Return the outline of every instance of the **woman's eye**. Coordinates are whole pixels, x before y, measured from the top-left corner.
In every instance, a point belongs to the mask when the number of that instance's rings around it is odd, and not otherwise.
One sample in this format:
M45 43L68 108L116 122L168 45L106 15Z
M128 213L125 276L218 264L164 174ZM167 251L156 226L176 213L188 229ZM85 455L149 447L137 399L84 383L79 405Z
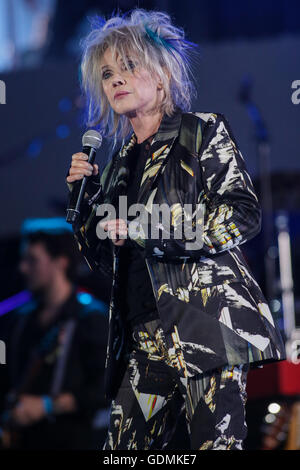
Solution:
M135 63L131 61L127 62L129 63L130 68L134 68L135 67Z
M128 63L130 69L131 69L135 68L136 64L132 61L129 60ZM124 69L127 69L126 65L124 63Z
M109 78L111 74L109 71L105 71L102 76L102 80L103 78L104 80ZM128 64L130 69L134 69L136 67L136 63L135 63L132 61L128 61ZM124 63L122 67L123 70L127 70L126 66L125 65Z

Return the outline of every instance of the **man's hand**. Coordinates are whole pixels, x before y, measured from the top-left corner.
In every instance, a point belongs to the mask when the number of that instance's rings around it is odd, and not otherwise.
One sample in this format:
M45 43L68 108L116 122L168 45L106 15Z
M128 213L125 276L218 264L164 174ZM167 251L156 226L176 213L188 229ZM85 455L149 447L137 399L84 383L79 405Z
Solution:
M12 411L12 415L14 419L19 425L26 426L42 419L46 414L44 407L43 401L41 397L32 395L27 395L23 394L25 395L20 395L19 400L15 407L14 407Z
M43 400L41 396L29 395L24 394L20 396L18 402L12 411L12 417L16 423L22 426L27 426L41 420L43 418L48 414L45 409ZM71 393L63 393L53 400L53 410L54 414L69 413L76 411L76 401Z
M61 393L54 401L54 405L53 403L54 409L54 414L69 413L71 413L77 410L77 406L75 397L70 393Z

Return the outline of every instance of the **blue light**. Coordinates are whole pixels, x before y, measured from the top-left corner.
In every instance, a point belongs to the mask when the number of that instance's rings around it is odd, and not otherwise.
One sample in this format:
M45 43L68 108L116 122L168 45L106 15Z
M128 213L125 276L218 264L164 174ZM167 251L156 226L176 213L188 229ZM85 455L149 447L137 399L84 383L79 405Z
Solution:
M58 106L61 112L66 112L70 111L72 107L72 103L70 99L65 97L60 100Z
M276 318L276 323L279 329L283 331L284 331L284 319L282 318L278 318L277 320Z
M27 302L32 298L32 294L28 290L24 290L0 302L0 316L13 310L19 307Z
M56 217L58 218L29 218L24 221L22 225L21 232L23 236L29 233L35 232L40 230L53 233L60 233L64 231L72 232L72 228L69 223L68 224L64 218Z
M86 293L80 293L79 292L78 297L79 302L85 305L87 305L91 303L92 301L92 296L90 294Z
M57 136L62 139L63 139L69 136L70 132L69 126L65 125L61 125L57 127L56 132Z
M37 138L38 139L35 139L30 143L28 148L27 151L27 155L30 157L37 157L40 152L42 148L43 144L42 140Z

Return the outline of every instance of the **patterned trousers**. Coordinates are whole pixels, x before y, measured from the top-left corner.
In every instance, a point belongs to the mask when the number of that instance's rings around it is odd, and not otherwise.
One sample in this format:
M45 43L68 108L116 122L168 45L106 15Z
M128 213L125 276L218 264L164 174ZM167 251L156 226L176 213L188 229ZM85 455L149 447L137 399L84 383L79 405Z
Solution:
M133 450L164 449L172 438L180 414L184 412L192 450L242 450L243 441L247 435L247 426L245 421L246 381L249 364L227 366L185 378L180 377L168 358L164 336L159 318L136 326L130 332L125 356L126 366L124 375L116 396L111 405L109 430L102 450Z

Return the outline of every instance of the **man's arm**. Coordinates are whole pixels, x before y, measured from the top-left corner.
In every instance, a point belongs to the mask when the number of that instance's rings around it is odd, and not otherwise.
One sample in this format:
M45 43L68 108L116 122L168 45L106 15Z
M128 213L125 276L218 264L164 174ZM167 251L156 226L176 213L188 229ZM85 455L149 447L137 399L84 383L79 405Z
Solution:
M77 408L80 412L93 413L100 408L106 407L110 404L105 397L104 382L105 364L108 333L108 316L96 311L87 314L86 318L83 318L79 326L80 332L78 342L80 350L79 352L83 371L83 381L77 388L70 391L75 398Z

